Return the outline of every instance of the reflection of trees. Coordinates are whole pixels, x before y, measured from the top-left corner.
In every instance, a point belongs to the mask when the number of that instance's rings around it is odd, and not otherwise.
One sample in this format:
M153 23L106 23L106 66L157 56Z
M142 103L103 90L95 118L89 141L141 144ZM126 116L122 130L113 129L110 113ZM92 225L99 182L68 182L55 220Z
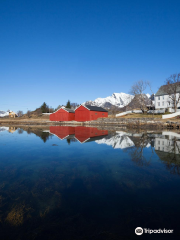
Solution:
M25 132L26 130L27 134L31 134L32 133L39 137L44 141L42 142L46 142L52 135L48 132L42 132L44 131L40 128L34 127L21 127L23 128L19 128L18 131L19 134L23 133L24 130Z
M45 142L49 139L50 135L49 132L41 132L40 138Z
M18 130L18 134L22 134L23 133L23 129L19 128Z
M70 145L71 142L76 142L78 141L74 138L70 138L66 139L68 144Z
M149 154L147 159L146 155L147 157L147 154L144 154L144 148L148 145L146 144L151 143L151 140L149 136L146 134L142 134L142 136L140 137L130 137L133 142L134 142L135 146L130 148L125 149L124 151L128 153L131 159L136 165L141 166L149 165L154 154L154 149L153 151L152 143L151 146L151 153L150 157Z

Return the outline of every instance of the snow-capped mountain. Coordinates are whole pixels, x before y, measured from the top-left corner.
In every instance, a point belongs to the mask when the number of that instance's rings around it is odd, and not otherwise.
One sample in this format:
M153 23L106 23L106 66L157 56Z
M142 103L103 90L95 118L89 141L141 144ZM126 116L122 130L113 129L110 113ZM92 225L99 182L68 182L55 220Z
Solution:
M98 98L93 101L87 101L83 103L88 105L101 107L110 108L111 106L115 106L121 108L125 107L126 106L131 102L134 97L135 96L128 94L124 93L120 92L122 93L113 93L112 95L105 98ZM146 95L148 99L150 96L151 95L147 93Z
M129 104L134 97L134 96L129 94L123 93L113 93L112 95L105 98L98 98L93 101L91 101L91 100L84 103L82 104L88 104L94 106L104 107L108 108L112 106L113 105L118 107L121 108Z
M0 117L2 117L9 116L9 111L5 112L4 111L0 111Z
M9 113L14 111L9 110L8 111L4 112L6 111L0 111L0 117L4 117L9 116Z

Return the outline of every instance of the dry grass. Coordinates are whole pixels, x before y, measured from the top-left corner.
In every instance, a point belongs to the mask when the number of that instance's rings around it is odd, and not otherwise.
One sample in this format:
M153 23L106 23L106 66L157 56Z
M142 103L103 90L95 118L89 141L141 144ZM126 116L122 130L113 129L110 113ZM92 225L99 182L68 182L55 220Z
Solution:
M21 116L23 117L9 118L0 118L0 123L1 121L5 122L4 121L8 122L17 121L17 122L20 121L29 121L27 122L32 121L40 121L40 122L44 120L44 121L48 121L49 119L49 115L39 115L41 116L32 115L29 117L26 115Z

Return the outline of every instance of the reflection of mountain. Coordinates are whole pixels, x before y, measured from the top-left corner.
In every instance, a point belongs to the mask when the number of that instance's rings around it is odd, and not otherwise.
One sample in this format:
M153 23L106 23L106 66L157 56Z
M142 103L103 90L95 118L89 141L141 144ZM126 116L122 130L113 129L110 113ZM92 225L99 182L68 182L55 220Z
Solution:
M140 146L149 148L151 145L146 135L144 138L142 133L129 133L121 131L117 131L116 134L117 135L109 136L101 140L97 141L96 142L96 143L101 144L105 144L111 146L115 149L123 149L137 146L142 145Z
M9 127L0 127L0 132L3 131L9 131L10 133L14 133L17 129L17 127L11 127L13 126Z
M124 132L120 133L116 134L118 135L113 136L109 136L105 138L104 138L101 140L97 140L96 143L101 144L105 144L111 146L115 149L119 149L118 148L122 149L127 148L135 146L134 145L133 141L125 134L127 133L123 133Z
M9 131L9 127L0 127L0 132L3 131Z

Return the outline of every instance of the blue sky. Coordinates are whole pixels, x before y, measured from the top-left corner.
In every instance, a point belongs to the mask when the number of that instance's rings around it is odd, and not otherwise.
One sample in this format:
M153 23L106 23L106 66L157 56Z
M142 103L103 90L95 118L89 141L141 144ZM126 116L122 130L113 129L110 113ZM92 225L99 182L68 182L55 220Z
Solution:
M41 105L44 101L52 107L56 107L60 104L65 104L69 98L71 102L81 103L87 100L93 100L98 97L106 97L115 92L122 92L129 93L131 86L138 80L149 80L155 93L158 89L171 74L180 72L180 0L174 0L96 0L68 0L64 1L58 0L35 0L28 1L20 0L0 1L0 110L11 109L15 111L20 110L33 110Z

